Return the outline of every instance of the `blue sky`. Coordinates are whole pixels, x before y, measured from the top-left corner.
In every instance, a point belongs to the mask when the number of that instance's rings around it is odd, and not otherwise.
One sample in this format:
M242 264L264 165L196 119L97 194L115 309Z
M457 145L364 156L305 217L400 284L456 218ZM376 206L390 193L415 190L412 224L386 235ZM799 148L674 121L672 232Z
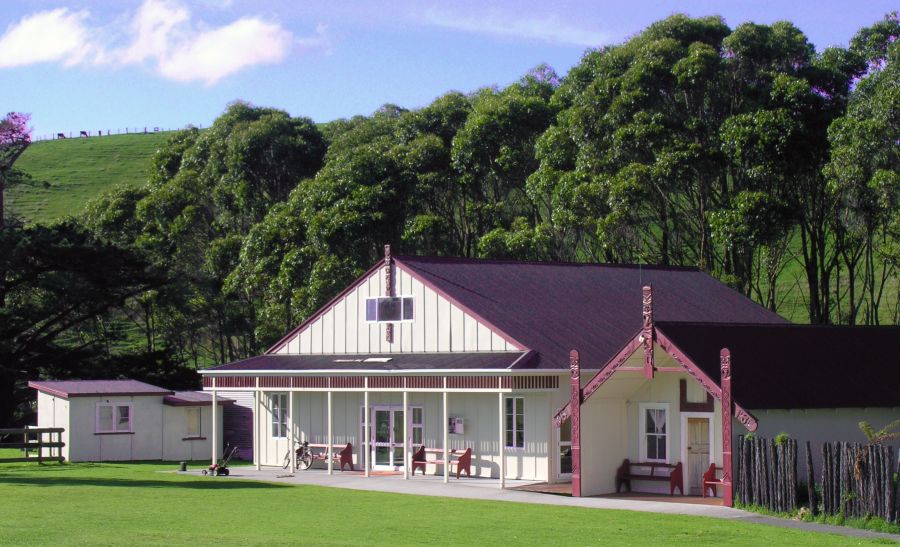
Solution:
M486 85L507 85L540 63L548 63L563 76L581 57L587 48L621 42L654 21L679 12L695 16L720 14L732 28L745 21L768 23L784 19L794 22L820 50L831 45L846 45L858 28L871 24L898 6L890 1L699 0L678 2L581 0L545 1L395 1L181 0L4 0L0 23L0 110L31 112L35 135L84 130L94 131L129 127L207 125L233 100L241 99L322 121L370 113L386 102L412 108L423 106L447 90L471 91Z

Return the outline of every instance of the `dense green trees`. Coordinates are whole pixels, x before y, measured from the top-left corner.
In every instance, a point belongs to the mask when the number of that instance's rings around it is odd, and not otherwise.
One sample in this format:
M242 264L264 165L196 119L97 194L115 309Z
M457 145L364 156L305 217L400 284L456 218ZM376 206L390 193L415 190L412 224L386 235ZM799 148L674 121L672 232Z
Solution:
M113 331L109 315L125 302L167 284L167 277L130 251L100 242L81 227L68 223L54 226L26 228L8 226L0 231L0 373L0 424L15 423L31 413L28 403L34 392L25 388L28 380L44 377L100 377L124 374L140 379L159 380L175 388L197 385L196 371L183 367L165 351L139 351L124 357L111 347L122 339L122 333Z
M385 242L401 253L531 259L699 265L774 311L780 309L788 270L803 287L808 319L816 323L896 320L897 284L896 47L897 21L894 15L859 32L850 48L815 51L800 29L787 22L729 28L720 17L692 18L675 14L621 44L588 52L564 79L543 64L506 88L485 88L468 95L452 92L415 111L387 104L372 115L333 122L320 128L279 111L235 103L207 130L178 132L155 157L148 187L109 195L91 208L85 222L103 239L136 249L176 278L172 286L135 301L127 309L147 339L147 348L176 348L181 357L196 363L227 361L258 351L309 314L378 259Z
M143 283L136 270L132 279L97 279L115 289L97 302L96 321L127 324L129 347L117 353L120 363L147 360L149 369L165 372L167 361L200 366L237 359L260 351L378 260L387 242L399 253L548 260L655 263L701 267L774 311L783 311L785 285L801 295L809 322L875 323L900 319L900 230L898 22L895 14L859 32L847 48L814 49L799 28L787 22L729 28L720 17L692 18L677 14L655 24L621 44L590 51L563 79L543 64L509 86L448 93L417 111L387 104L372 115L317 125L277 110L235 103L207 130L188 129L174 134L153 158L147 186L116 191L92 203L80 220L100 250L119 249L165 280ZM86 330L80 335L93 344L111 337ZM34 238L35 234L7 232L5 240ZM78 349L80 344L56 338L51 343Z

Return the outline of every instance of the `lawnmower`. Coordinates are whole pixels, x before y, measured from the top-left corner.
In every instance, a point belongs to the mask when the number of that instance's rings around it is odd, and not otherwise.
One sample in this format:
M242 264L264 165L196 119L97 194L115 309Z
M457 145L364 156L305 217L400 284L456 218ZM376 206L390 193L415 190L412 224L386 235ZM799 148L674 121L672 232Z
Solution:
M228 465L230 461L238 451L240 449L236 446L229 448L230 445L226 445L224 450L223 457L219 462L212 464L206 469L202 471L202 475L219 476L228 476L230 472Z

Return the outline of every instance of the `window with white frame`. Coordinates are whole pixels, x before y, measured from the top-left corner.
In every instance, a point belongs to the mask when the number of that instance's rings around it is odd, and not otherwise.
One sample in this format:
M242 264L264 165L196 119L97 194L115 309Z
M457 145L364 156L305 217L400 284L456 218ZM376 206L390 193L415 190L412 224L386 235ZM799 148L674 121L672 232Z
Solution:
M410 426L411 434L411 444L414 446L422 445L424 442L424 430L423 407L412 407Z
M201 426L201 407L186 407L187 438L202 437Z
M505 400L506 427L505 436L505 444L507 448L524 448L524 397L507 397Z
M664 403L641 403L640 408L640 432L641 436L640 447L640 461L659 462L667 462L669 458L669 439L668 435L669 405Z
M412 321L414 317L414 299L411 295L401 297L374 297L366 298L366 322L389 322Z
M288 394L284 393L276 393L271 395L272 408L271 421L273 438L286 438L288 434Z
M97 403L96 410L96 427L95 431L98 433L128 433L133 432L133 428L132 419L133 415L131 403Z

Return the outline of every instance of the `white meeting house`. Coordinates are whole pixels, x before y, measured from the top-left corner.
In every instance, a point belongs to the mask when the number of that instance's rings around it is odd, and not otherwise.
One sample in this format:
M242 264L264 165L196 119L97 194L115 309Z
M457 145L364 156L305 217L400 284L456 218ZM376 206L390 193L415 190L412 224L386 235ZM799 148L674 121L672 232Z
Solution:
M738 435L754 429L768 436L783 431L799 436L852 432L862 412L874 422L896 413L900 403L890 392L832 396L825 378L815 401L762 387L792 382L811 367L828 371L828 362L805 363L794 351L784 353L793 366L783 366L772 343L809 335L827 341L841 338L860 359L860 374L876 373L862 346L896 344L898 330L845 329L843 337L812 327L794 325L697 269L647 266L551 263L392 256L388 246L383 259L262 355L202 371L205 392L245 403L253 412L245 437L251 439L255 466L280 466L299 443L306 440L323 461L317 465L337 474L345 467L330 455L343 451L360 473L395 473L416 481L415 470L449 479L459 471L505 483L506 479L572 483L573 496L616 492L624 464L665 467L665 481L634 479L634 489L668 493L677 486L681 494L701 494L703 474L711 464L729 469L730 446Z

